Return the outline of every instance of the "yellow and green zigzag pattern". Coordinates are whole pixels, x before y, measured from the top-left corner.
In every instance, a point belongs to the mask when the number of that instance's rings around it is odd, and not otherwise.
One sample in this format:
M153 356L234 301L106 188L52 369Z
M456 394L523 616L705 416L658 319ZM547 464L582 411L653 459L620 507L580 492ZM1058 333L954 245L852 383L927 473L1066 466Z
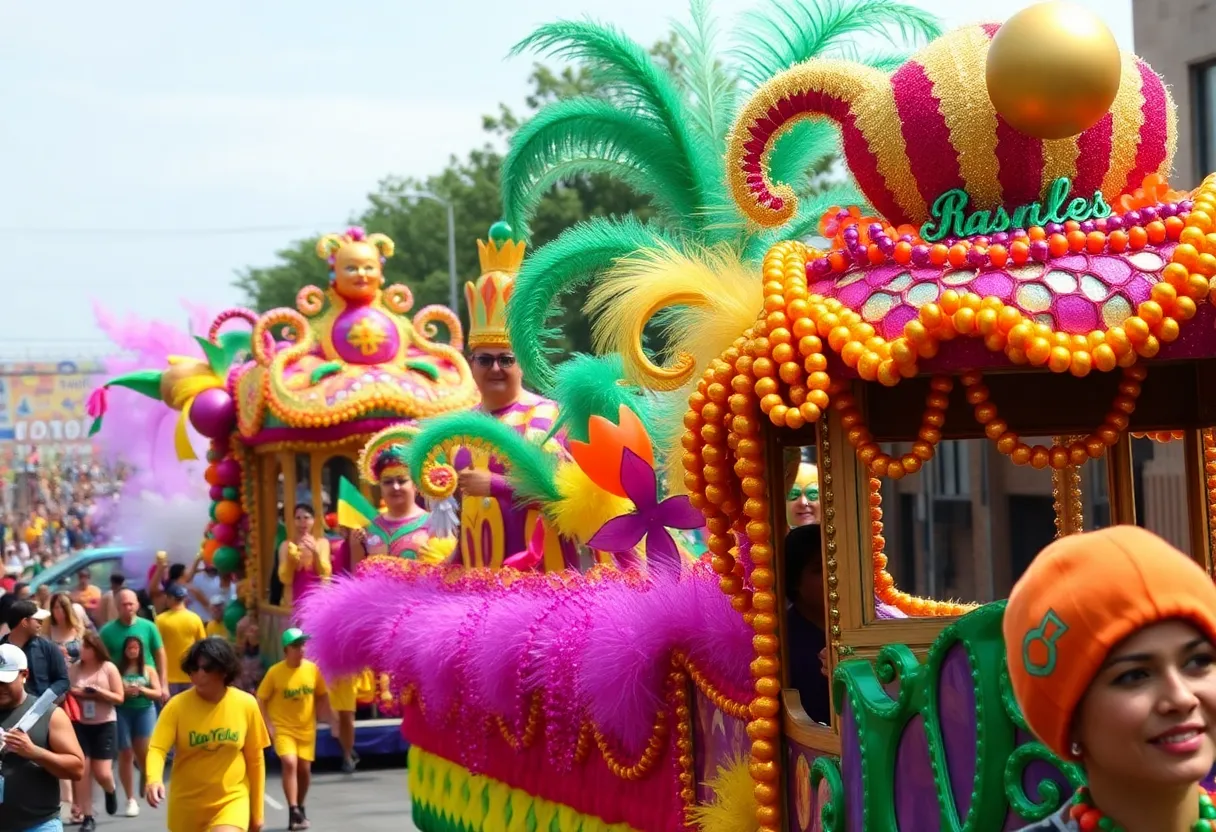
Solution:
M411 745L408 754L407 782L412 802L413 823L422 832L636 832L626 824L609 824L596 817L580 813L568 806L543 799L484 776L475 774L454 763Z

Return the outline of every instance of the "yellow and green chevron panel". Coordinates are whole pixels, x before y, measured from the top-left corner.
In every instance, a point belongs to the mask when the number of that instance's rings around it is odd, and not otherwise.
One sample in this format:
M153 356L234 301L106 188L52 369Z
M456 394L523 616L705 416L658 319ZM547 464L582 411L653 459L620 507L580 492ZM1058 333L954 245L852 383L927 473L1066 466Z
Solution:
M412 802L413 823L422 832L636 832L626 824L609 824L597 817L580 813L568 806L537 797L488 777L472 773L464 767L411 745L408 754L407 782Z

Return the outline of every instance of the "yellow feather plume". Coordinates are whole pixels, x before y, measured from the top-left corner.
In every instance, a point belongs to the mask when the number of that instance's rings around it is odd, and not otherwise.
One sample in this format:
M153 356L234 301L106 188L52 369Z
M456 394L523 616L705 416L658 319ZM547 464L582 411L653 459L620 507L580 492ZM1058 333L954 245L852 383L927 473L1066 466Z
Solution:
M417 560L423 563L435 564L444 562L452 555L456 547L457 539L453 537L429 537L417 554Z
M664 460L664 478L671 493L685 493L680 444L688 398L704 370L750 327L763 312L763 284L761 270L745 266L731 246L700 248L690 255L669 246L645 250L617 261L590 293L584 311L593 323L592 333L596 352L622 354L627 381L665 393L656 408L652 437ZM669 355L675 357L669 367L656 366L644 353L641 338L644 327L660 310L669 310L664 326Z
M547 512L558 533L585 544L609 519L634 511L634 506L631 501L606 492L591 481L577 464L565 463L559 466L555 474L555 484L561 498L548 506Z
M670 246L645 250L617 261L590 293L584 311L593 322L592 336L598 353L617 352L624 356L627 379L635 384L662 391L673 391L697 379L712 359L718 357L754 322L763 309L762 276L758 269L745 267L732 247L725 245L696 250L691 256ZM664 329L673 363L670 367L655 366L642 350L641 336L644 326L660 311L670 309Z
M737 756L725 766L719 766L716 775L707 782L715 795L712 803L692 807L691 814L694 825L702 832L758 832L759 824L756 818L756 803L754 795L755 782L750 775L747 758Z

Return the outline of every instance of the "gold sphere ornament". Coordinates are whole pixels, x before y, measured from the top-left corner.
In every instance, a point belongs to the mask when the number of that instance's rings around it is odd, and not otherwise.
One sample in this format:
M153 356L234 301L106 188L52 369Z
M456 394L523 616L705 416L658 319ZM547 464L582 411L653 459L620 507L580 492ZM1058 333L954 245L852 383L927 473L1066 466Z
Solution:
M1069 138L1096 124L1109 110L1118 92L1121 78L1121 52L1111 32L1097 15L1072 3L1054 0L1033 5L1010 18L997 32L990 45L986 63L986 86L994 108L1011 126L1025 134L1044 140Z

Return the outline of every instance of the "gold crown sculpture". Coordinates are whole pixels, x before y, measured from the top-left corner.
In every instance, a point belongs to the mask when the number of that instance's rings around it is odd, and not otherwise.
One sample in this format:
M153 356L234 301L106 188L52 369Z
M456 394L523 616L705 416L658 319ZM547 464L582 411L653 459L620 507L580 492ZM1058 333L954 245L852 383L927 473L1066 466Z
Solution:
M506 306L513 291L515 276L519 270L525 254L526 242L511 240L512 230L506 222L500 222L489 228L489 242L477 240L482 274L476 282L467 282L465 288L466 301L469 309L470 326L467 338L468 348L491 347L511 348L506 325Z

